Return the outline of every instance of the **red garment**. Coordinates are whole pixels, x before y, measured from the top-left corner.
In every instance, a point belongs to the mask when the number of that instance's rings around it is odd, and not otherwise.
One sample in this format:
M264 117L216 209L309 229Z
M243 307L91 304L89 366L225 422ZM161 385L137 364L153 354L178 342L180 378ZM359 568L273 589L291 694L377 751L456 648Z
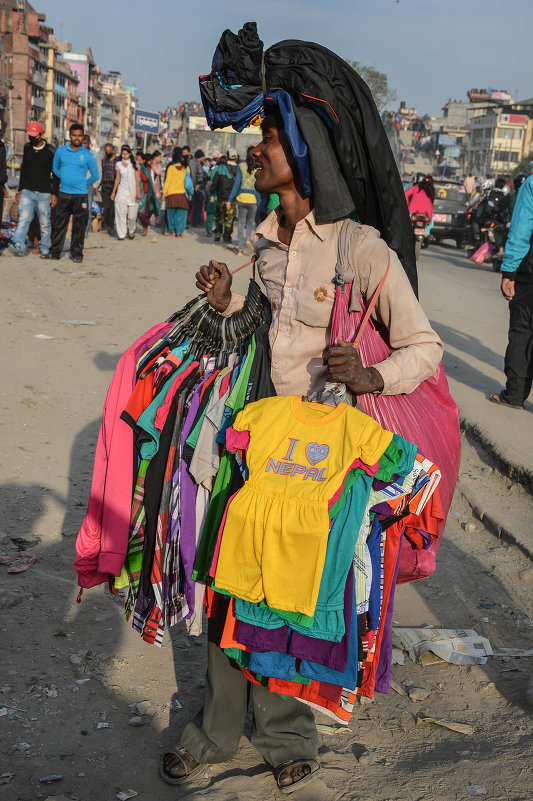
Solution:
M120 416L131 396L136 380L136 367L139 357L145 352L144 343L154 340L154 336L164 335L173 323L161 323L154 326L131 345L121 357L112 379L105 401L94 461L92 484L86 514L77 537L76 546L77 555L74 564L78 577L78 586L87 588L107 582L110 574L116 576L120 574L127 553L133 486L133 429Z
M415 185L407 190L405 194L410 214L417 213L426 213L431 222L433 215L433 203L423 189L417 185Z

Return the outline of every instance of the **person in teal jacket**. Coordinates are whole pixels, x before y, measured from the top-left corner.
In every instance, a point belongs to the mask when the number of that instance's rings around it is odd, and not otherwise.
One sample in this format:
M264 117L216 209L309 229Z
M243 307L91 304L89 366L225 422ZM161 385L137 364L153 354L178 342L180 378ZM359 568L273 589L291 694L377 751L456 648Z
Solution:
M491 402L504 406L515 408L522 408L530 393L533 382L533 175L530 175L519 189L512 217L501 270L502 275L501 290L504 298L509 302L510 316L508 343L505 355L505 365L506 385L504 389L488 398Z

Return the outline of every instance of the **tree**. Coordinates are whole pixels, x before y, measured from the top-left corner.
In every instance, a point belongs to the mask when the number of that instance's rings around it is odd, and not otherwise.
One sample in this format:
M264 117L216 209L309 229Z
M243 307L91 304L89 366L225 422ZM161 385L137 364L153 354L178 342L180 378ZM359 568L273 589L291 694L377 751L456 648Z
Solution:
M368 85L372 94L378 110L381 111L389 104L395 101L397 97L396 92L389 87L387 75L376 68L364 65L357 61L346 59L346 61L361 77Z
M514 178L517 174L524 173L528 175L533 171L533 154L530 153L528 156L523 157L521 161L517 165L513 171L512 177Z

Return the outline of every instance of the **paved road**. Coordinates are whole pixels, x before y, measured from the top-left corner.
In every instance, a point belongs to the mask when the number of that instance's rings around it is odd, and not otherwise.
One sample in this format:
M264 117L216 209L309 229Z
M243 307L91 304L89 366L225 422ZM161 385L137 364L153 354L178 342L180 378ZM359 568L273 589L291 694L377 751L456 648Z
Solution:
M459 407L461 418L465 425L472 429L501 457L527 474L533 475L533 403L527 402L525 411L500 408L488 402L487 397L502 388L505 378L503 372L503 358L507 342L508 320L508 306L499 292L500 277L488 266L477 266L467 259L464 252L452 246L440 245L423 250L418 265L419 269L420 297L424 307L445 345L444 362L452 393Z

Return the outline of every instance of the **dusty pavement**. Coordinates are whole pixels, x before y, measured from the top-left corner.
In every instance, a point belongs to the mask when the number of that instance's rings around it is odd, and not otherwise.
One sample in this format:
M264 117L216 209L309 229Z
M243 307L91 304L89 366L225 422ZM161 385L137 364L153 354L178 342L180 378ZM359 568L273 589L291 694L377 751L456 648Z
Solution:
M0 258L2 401L2 448L0 554L26 548L38 555L29 571L11 576L0 566L0 624L2 648L0 703L0 800L13 801L53 798L105 801L132 787L146 801L165 801L178 798L206 798L220 800L279 798L272 777L246 738L233 762L207 769L194 785L178 789L164 785L157 776L159 755L177 741L179 730L199 708L203 687L205 641L189 641L179 625L158 649L144 643L123 620L120 605L100 588L85 593L79 606L72 564L75 534L83 516L89 488L94 448L105 391L120 353L143 331L181 306L195 292L193 278L197 265L214 255L237 267L237 258L201 235L187 233L182 240L158 237L119 243L99 234L91 235L83 264L44 262L33 256L18 260L5 254ZM485 667L418 666L405 657L405 664L392 667L395 682L411 681L430 692L426 701L414 703L404 695L377 696L372 704L357 705L348 731L319 735L324 779L295 794L296 801L331 798L346 801L452 801L471 798L474 786L486 788L485 798L501 801L531 801L533 793L532 708L525 704L525 691L533 669L532 658L490 658ZM530 562L520 549L497 540L473 516L463 496L457 493L435 575L428 581L398 588L395 621L401 625L424 624L474 628L489 638L494 648L533 648L533 579ZM530 496L487 464L484 455L466 443L461 473L465 481L475 482L481 495L509 512L524 530L531 525ZM432 319L437 319L435 307L454 306L455 281L444 281L446 262L442 260L439 276L421 268L422 295ZM415 724L419 713L472 725L473 734L461 734L436 726ZM465 338L465 311L440 315L439 322ZM483 344L501 355L501 333L489 324ZM130 705L148 701L139 727L127 725L136 710ZM56 774L64 777L51 785L40 783L39 778ZM531 429L530 414L525 411L522 426ZM71 325L61 320L95 322L91 325ZM243 270L237 280L242 287L248 282ZM108 722L109 728L93 729L97 722ZM364 750L372 751L370 758L358 760ZM172 711L168 704L177 700L181 708Z

